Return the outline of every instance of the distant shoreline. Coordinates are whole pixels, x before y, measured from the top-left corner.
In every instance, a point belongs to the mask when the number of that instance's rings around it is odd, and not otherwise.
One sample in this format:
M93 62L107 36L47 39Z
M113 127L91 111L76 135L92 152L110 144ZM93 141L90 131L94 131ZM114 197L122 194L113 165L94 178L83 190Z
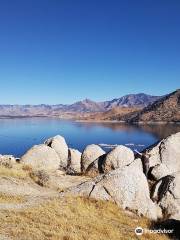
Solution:
M165 122L167 121L154 122L150 121L146 122L131 122L133 123L124 121L112 120L74 120L77 122L98 123L120 123L132 125L147 125L145 124L150 125L150 124L154 125L158 125L173 124L180 124L180 122Z
M0 119L9 119L22 118L39 118L37 117L42 118L48 118L51 116L42 116L36 115L38 116L0 116Z
M82 120L66 118L61 118L57 116L48 116L40 115L37 115L33 116L0 116L0 119L15 119L32 118L55 118L61 120L72 121L82 123L118 123L122 124L137 125L162 125L171 124L175 124L179 125L180 124L180 120L179 122L168 122L164 121L156 122L151 121L145 122L132 122L132 123L124 121L112 120Z

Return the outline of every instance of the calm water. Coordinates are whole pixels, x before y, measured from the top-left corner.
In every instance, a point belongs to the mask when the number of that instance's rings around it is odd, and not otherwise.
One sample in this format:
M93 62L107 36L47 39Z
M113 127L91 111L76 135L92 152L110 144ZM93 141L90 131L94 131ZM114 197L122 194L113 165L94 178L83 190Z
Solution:
M33 145L41 143L46 139L52 136L59 134L64 136L69 146L78 149L82 151L86 145L94 143L97 144L129 144L129 147L140 150L173 133L180 131L180 125L171 125L137 126L127 125L116 123L81 123L69 121L64 121L56 119L46 118L25 118L21 119L15 118L17 119L0 119L0 154L12 154L19 157L29 149Z

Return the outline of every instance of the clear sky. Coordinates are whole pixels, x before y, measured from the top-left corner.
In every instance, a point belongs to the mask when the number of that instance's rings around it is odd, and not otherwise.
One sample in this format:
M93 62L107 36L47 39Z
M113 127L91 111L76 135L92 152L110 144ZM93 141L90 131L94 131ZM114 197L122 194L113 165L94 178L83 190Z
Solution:
M98 101L112 99L130 93L143 92L154 95L161 95L172 91L180 87L180 0L174 0L0 0L0 104L32 104L47 103L51 104L62 103L69 103L86 98Z

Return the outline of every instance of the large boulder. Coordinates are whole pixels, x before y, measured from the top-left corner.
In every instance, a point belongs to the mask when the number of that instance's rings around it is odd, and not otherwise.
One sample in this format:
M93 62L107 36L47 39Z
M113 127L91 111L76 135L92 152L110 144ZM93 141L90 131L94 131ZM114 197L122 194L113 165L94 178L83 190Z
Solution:
M148 149L147 149L150 156L149 161L150 167L154 167L154 166L159 164L163 164L169 169L169 173L173 173L177 171L180 171L180 160L179 162L180 156L180 132L173 134L159 142L158 144ZM162 175L159 175L159 177L163 177L164 175L164 166L162 169Z
M132 150L122 145L120 145L116 147L106 155L105 159L102 163L102 169L104 173L106 173L112 170L113 170L120 168L124 168L123 167L128 165L134 161L134 154Z
M70 173L80 173L81 171L81 152L79 152L79 151L75 149L69 148L68 152L69 150L68 160L67 171Z
M164 215L164 219L173 219L180 220L180 175L180 171L173 174L165 176L156 183L152 192L152 199L156 202L158 203L162 210Z
M128 209L136 212L140 215L144 215L151 219L156 219L161 216L161 211L159 207L155 204L154 204L150 198L148 183L146 178L142 171L137 169L133 166L125 166L127 167L117 169L108 173L109 174L101 175L91 180L81 184L75 187L70 188L60 195L70 194L83 196L90 197L97 199L108 200L113 201L119 206L124 209Z
M102 148L97 145L93 144L89 145L84 149L84 150L82 154L81 161L81 168L82 172L85 172L89 165L94 161L101 156L105 154L105 152Z
M44 144L39 144L41 145L36 145L34 146L25 153L19 161L25 164L30 165L34 168L37 169L51 170L55 170L59 169L59 165L60 161L59 162L59 157L55 150L49 147Z
M65 168L67 167L68 157L68 147L64 138L65 137L63 137L59 135L58 134L57 136L47 139L44 144L45 144L55 150L59 157L60 166L61 168Z
M94 177L100 174L107 173L112 170L114 170L118 168L123 168L123 167L133 163L134 159L134 155L131 149L128 148L120 145L116 147L107 154L105 154L96 159L95 161L90 164L86 170L86 175L91 176L89 177ZM142 164L140 159L138 159L134 165L134 167L137 163L140 169Z

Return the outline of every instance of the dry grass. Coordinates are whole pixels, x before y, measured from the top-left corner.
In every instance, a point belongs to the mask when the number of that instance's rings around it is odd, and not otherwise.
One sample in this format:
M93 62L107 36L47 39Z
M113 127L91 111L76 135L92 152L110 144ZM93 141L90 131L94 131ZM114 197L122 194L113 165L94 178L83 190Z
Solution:
M34 171L31 166L23 164L18 163L14 165L13 168L5 167L7 166L0 165L0 177L11 177L19 179L25 179L23 180L31 179L36 183L42 186L44 186L48 180L48 174L41 170L42 171Z
M26 201L24 197L23 196L13 195L9 195L4 193L0 193L0 204L5 203L5 204L10 203L24 203Z
M124 211L120 209L113 203L86 199L87 198L79 198L67 197L69 198L49 200L38 206L37 205L19 210L0 210L0 234L7 235L13 240L90 240L122 240L133 240L137 239L148 240L167 240L169 237L158 234L145 234L140 237L135 236L134 230L137 226L141 226L143 228L149 228L151 223L147 219L138 217L133 214L128 214ZM31 180L30 176L32 173L32 167L21 164L17 164L10 169L4 166L0 166L0 176L12 177L20 179ZM25 202L25 198L18 196L12 196L5 194L0 194L0 203L5 204L12 203L16 204Z
M22 164L22 170L29 172L32 172L33 168L32 170L32 166L26 164Z
M0 177L4 177L2 176L8 177L12 177L20 179L26 179L28 176L28 172L27 172L22 169L22 165L20 164L15 164L17 165L13 166L13 168L8 168L4 166L0 166Z
M150 222L144 218L139 218L133 215L130 215L121 210L114 204L110 202L97 201L80 198L69 198L63 199L55 199L47 202L42 205L27 209L20 212L10 211L4 211L0 216L0 233L9 235L12 239L43 240L90 240L110 240L131 240L135 239L152 240L166 240L169 238L163 235L149 234L143 235L139 238L135 235L134 230L138 225L147 229L150 225Z

